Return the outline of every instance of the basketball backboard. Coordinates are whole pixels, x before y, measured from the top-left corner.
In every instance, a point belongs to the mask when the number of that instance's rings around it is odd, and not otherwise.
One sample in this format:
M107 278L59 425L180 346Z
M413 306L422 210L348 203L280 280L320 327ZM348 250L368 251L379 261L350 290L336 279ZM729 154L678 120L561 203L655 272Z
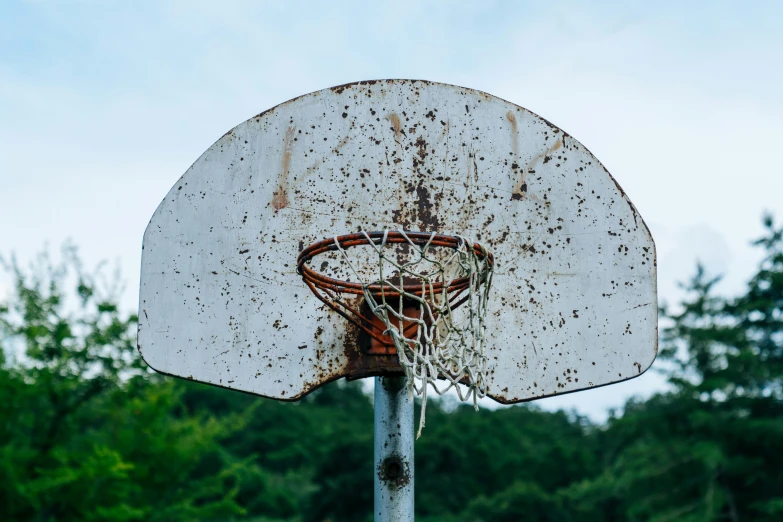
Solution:
M383 80L344 85L304 95L262 113L233 128L208 149L174 185L154 214L144 235L139 313L139 349L146 362L159 372L282 400L294 400L338 377L354 378L400 371L396 355L368 353L361 345L359 329L319 301L297 273L297 255L312 242L362 230L407 230L445 233L473 238L493 252L495 266L486 322L487 394L501 403L513 403L609 384L638 376L652 364L657 351L656 259L654 242L639 213L602 164L577 140L536 114L502 99L475 90L425 81ZM345 265L334 263L320 267L341 280L354 277ZM358 270L378 270L358 253Z

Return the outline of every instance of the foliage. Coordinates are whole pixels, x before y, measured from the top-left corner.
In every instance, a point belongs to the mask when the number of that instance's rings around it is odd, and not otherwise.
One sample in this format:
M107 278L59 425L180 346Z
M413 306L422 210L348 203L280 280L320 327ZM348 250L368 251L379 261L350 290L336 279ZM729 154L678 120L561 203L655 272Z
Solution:
M714 293L719 278L709 277L700 265L686 289L688 294L676 313L663 312L670 325L663 330L661 357L674 365L669 377L676 391L654 397L645 402L629 402L622 418L613 419L601 435L605 466L598 477L569 490L571 500L594 510L590 519L646 521L780 520L783 515L783 399L783 241L782 229L776 229L771 218L765 218L766 235L755 243L764 249L764 256L744 295L733 298L720 297Z
M71 248L67 248L62 263L54 267L44 255L27 274L14 262L5 264L15 279L15 299L0 310L0 330L4 356L0 370L0 491L0 519L10 521L119 520L196 520L243 513L236 494L240 464L226 457L220 442L240 427L241 418L183 414L179 387L145 372L135 350L135 317L121 314L111 288L101 284L101 272L85 274ZM75 288L70 302L64 288L68 283Z
M135 318L119 311L113 286L102 284L98 273L85 274L72 250L66 251L65 262L55 266L45 257L29 272L11 262L6 265L16 282L15 293L0 311L0 520L180 520L280 522L364 522L372 519L372 405L360 383L335 382L294 403L282 403L150 374L139 360L134 347ZM441 399L428 408L428 427L416 445L416 503L418 519L426 522L553 521L770 521L783 519L783 232L767 217L765 236L756 243L765 254L745 293L731 298L716 294L718 280L700 267L686 287L686 299L673 310L664 308L660 355L674 391L628 402L623 414L598 427L573 414L543 412L530 405L479 411Z

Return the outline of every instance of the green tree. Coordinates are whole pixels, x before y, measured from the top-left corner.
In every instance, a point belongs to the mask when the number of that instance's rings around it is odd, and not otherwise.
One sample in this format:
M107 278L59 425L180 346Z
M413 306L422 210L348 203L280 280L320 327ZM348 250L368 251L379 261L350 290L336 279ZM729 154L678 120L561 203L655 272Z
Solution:
M670 364L669 377L675 391L653 397L645 402L629 402L622 417L613 419L602 435L605 470L599 477L572 487L568 493L573 507L590 511L594 520L662 521L770 521L783 519L783 319L783 233L769 217L764 220L766 235L754 243L763 249L764 256L744 295L730 299L716 294L717 277L709 277L700 265L686 288L687 296L676 312L663 312L668 325L662 332L661 358Z
M435 521L447 514L460 515L459 520L514 520L523 511L547 510L557 500L553 498L557 491L574 481L591 477L596 473L596 453L587 434L592 428L585 419L559 412L549 413L524 405L494 410L483 409L477 412L469 405L459 405L451 411L444 411L442 400L427 409L428 420L425 432L416 444L416 509L422 520ZM490 505L496 506L482 516L482 512Z
M102 284L98 273L86 274L70 249L64 263L54 266L44 256L31 272L6 264L16 283L13 295L0 311L0 521L102 520L179 520L277 522L364 522L372 519L372 404L359 382L337 381L291 404L151 374L141 363L134 346L136 318L118 310L116 288ZM416 510L422 522L557 521L631 522L640 521L776 521L783 518L783 231L766 218L766 235L756 243L765 255L741 296L729 298L716 294L717 280L698 267L684 300L674 311L664 309L660 357L673 389L644 401L630 400L623 413L599 427L573 414L544 412L528 405L475 412L448 399L433 401L428 408L428 427L416 445Z
M64 261L54 266L46 255L41 256L29 272L21 269L15 261L4 264L15 281L14 296L0 307L0 482L0 519L10 521L52 521L207 520L243 512L235 497L242 463L227 457L219 442L240 428L241 417L219 419L206 415L183 415L182 394L170 381L149 374L135 353L135 316L122 314L116 305L116 286L101 284L103 271L85 273L72 248L64 249ZM72 283L75 292L66 292Z

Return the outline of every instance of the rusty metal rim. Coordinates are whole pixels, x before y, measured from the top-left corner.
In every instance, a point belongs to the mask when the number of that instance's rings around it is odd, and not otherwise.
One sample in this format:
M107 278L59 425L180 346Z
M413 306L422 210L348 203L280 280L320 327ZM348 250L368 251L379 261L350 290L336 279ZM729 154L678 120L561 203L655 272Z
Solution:
M306 263L316 256L324 252L338 250L337 242L344 249L362 245L381 244L386 236L386 243L397 244L406 244L410 242L422 246L427 244L456 249L465 241L460 237L434 233L422 232L407 232L403 233L398 231L376 231L365 234L361 233L353 233L322 240L312 244L300 252L297 261L297 272L307 281L311 282L320 288L358 295L364 295L365 287L360 283L354 283L333 278L324 275L308 267ZM367 286L372 294L384 293L390 297L398 297L399 293L379 283ZM473 251L481 259L486 259L491 267L494 263L494 259L491 253L477 243L473 243ZM447 288L447 292L462 290L468 287L470 283L469 278L458 278L451 281ZM402 287L403 291L410 294L420 296L423 292L421 285L415 284L407 284ZM432 284L432 290L438 292L443 289L444 283L440 282Z
M328 277L308 267L306 263L323 252L339 250L337 244L343 249L361 245L380 244L384 241L394 244L407 244L411 242L417 245L431 245L457 249L464 243L464 239L456 236L424 232L376 231L375 232L347 234L315 242L301 251L297 258L297 270L316 297L344 318L357 326L377 341L384 343L386 335L382 329L371 323L362 313L339 298L335 294L346 293L357 295L364 295L364 285ZM456 278L446 287L452 310L464 303L469 296L459 297L470 285L470 278ZM381 284L368 285L371 293L393 298L401 296L399 292L391 290ZM486 259L490 267L495 263L492 254L478 243L473 243L473 251L481 259ZM402 286L403 291L420 297L425 290L417 283ZM431 285L432 292L441 292L445 284L441 282Z

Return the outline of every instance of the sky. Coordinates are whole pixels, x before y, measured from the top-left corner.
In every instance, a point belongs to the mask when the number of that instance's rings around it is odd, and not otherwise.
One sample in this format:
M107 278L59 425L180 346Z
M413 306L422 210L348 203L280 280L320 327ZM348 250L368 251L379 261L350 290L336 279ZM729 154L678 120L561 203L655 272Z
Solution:
M136 308L142 235L152 213L172 185L205 150L229 129L254 115L298 95L357 80L385 78L417 78L480 89L532 110L565 130L591 150L614 175L650 227L658 249L659 298L674 304L682 295L676 283L691 276L698 259L712 272L726 274L720 290L729 294L740 292L759 258L749 242L760 234L763 211L783 219L783 163L778 156L783 140L783 2L680 2L342 1L329 2L71 1L0 2L0 256L14 253L23 263L47 246L55 250L68 239L78 246L87 266L105 260L120 265L127 287L121 302L128 311ZM654 370L626 383L539 401L541 408L570 408L599 421L633 395L644 397L665 386ZM8 278L0 277L0 296L9 294Z

